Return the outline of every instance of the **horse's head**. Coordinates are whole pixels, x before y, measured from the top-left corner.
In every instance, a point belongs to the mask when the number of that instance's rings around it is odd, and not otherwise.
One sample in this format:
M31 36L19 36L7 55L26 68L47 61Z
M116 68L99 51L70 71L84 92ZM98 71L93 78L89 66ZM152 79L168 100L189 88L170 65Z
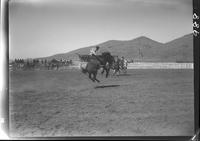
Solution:
M102 57L107 64L108 61L109 65L112 65L113 64L115 60L113 56L112 56L110 52L103 52L101 56L102 56Z

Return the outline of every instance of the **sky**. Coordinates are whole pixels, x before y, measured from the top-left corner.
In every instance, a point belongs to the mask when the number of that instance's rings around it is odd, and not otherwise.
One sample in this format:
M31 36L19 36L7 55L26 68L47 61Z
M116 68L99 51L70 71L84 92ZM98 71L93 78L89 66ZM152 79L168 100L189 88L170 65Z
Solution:
M192 0L11 0L9 4L9 59L20 58L30 58L50 56L59 53L65 53L80 48L99 44L109 40L131 40L140 36L145 36L161 43L165 43L187 34L192 33L192 17L193 11Z

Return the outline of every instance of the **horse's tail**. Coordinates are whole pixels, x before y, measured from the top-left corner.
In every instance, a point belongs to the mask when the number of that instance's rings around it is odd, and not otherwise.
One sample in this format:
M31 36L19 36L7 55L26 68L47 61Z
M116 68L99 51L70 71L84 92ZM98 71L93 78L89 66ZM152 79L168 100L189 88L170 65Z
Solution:
M75 52L76 56L77 54L80 60L84 60L84 59L83 55L76 53Z
M85 75L87 72L87 70L83 68L81 68L81 70Z
M87 70L85 68L81 67L81 71L85 74L87 73Z

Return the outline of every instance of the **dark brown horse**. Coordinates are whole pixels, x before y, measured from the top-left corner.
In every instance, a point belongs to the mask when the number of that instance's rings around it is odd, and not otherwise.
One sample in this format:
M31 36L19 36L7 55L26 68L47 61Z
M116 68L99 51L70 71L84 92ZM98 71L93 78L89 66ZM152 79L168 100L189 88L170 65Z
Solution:
M91 60L91 61L87 63L86 68L81 67L82 72L86 74L87 72L89 74L89 78L94 82L96 82L94 81L101 82L96 78L98 70L100 67L100 63L96 60Z
M114 60L113 56L111 56L110 52L106 52L102 53L102 55L94 56L86 55L82 55L78 54L78 55L80 59L80 60L88 62L85 68L81 67L83 73L87 73L89 74L89 78L93 81L96 82L94 81L100 82L98 81L100 80L96 79L96 77L98 70L102 67L106 72L106 78L108 77L110 69L110 65L111 67ZM93 74L93 78L92 76Z

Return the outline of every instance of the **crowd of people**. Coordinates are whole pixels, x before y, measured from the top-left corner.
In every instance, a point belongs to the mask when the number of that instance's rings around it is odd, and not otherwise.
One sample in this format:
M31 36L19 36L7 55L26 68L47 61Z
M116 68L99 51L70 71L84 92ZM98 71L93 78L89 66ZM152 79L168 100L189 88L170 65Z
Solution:
M60 59L61 60L53 59L49 60L45 59L15 59L9 63L9 69L12 70L27 70L42 69L46 69L50 70L55 68L58 69L61 67L68 66L73 64L72 60L68 60Z

